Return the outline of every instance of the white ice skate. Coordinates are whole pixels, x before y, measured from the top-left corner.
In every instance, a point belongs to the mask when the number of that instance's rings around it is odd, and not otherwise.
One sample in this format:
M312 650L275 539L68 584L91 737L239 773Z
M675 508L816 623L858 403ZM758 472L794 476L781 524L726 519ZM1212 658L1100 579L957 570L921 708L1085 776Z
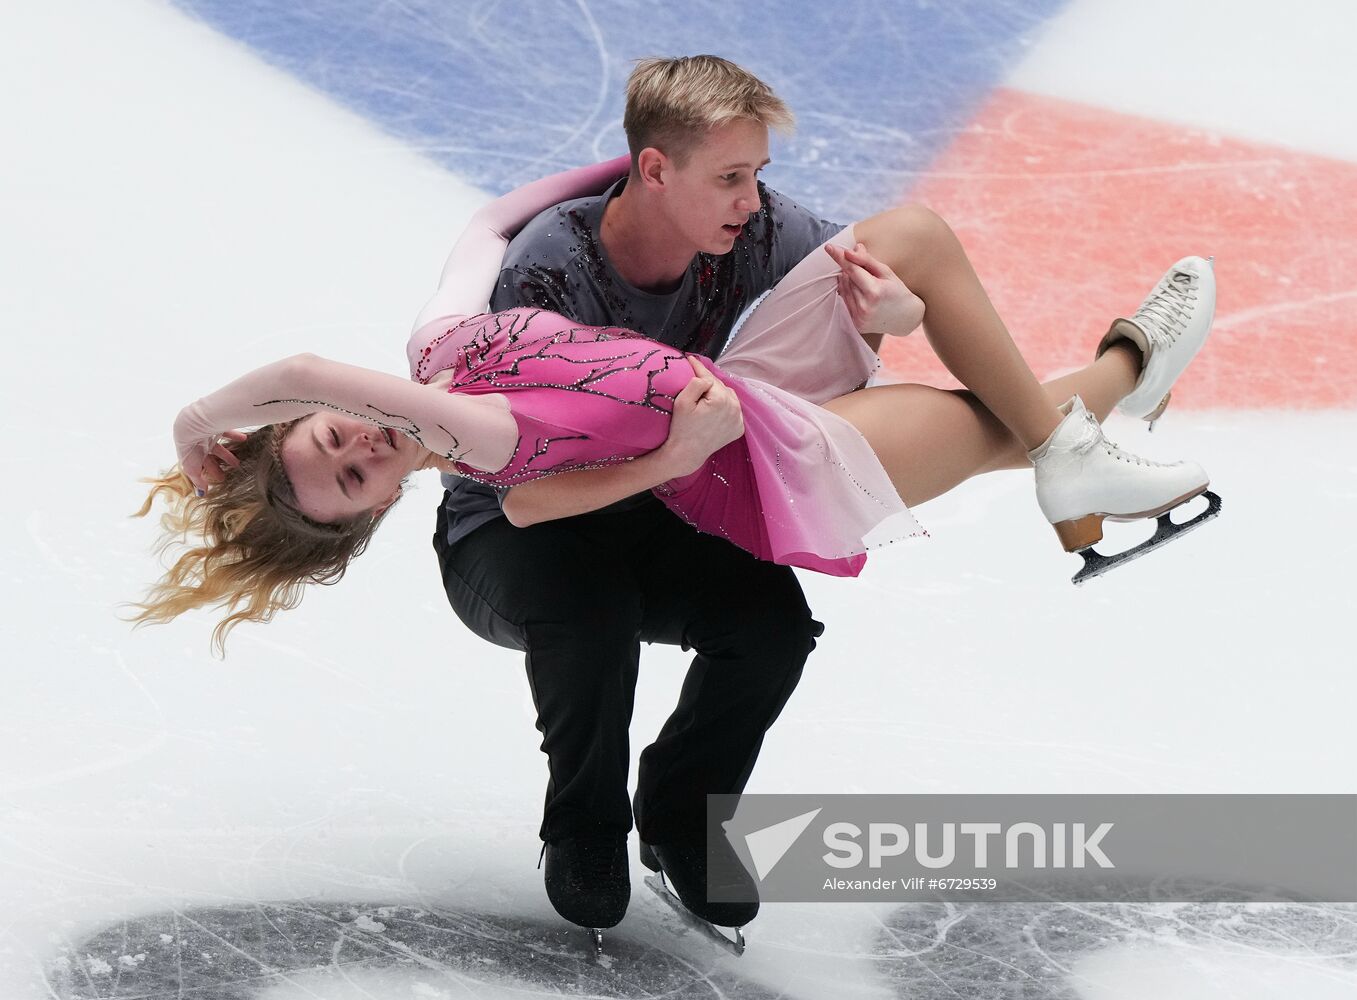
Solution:
M1215 280L1211 261L1198 257L1185 257L1170 268L1130 319L1116 319L1098 347L1097 356L1101 356L1117 340L1128 339L1139 347L1143 356L1142 371L1135 389L1118 404L1118 409L1125 414L1149 421L1151 430L1169 403L1173 385L1203 344L1213 320L1215 301Z
M1098 422L1077 395L1059 408L1066 415L1048 440L1028 454L1035 468L1037 498L1041 510L1054 527L1066 551L1081 553L1086 563L1072 581L1078 584L1148 552L1220 513L1220 497L1208 492L1209 479L1203 468L1191 462L1159 463L1136 456L1107 441ZM1143 544L1111 556L1104 556L1091 548L1103 538L1103 520L1129 521L1152 517L1160 519L1155 535ZM1209 507L1190 521L1175 525L1168 512L1205 492Z

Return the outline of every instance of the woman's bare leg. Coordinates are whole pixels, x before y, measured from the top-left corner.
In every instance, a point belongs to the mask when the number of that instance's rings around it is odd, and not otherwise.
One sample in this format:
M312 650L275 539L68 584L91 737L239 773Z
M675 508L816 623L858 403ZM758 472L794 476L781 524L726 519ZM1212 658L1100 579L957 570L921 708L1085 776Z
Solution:
M825 403L825 408L849 421L865 436L906 504L917 505L942 494L973 476L1000 469L1028 467L1028 447L970 391L944 390L916 383L869 387ZM1140 351L1123 342L1110 349L1092 365L1037 387L1049 407L1054 408L1077 393L1101 422L1134 386L1140 370Z
M1053 401L1027 365L989 299L956 236L940 217L919 205L905 205L854 224L856 235L872 254L890 267L925 304L924 330L933 349L945 366L1010 430L1027 451L1047 440L1061 418Z

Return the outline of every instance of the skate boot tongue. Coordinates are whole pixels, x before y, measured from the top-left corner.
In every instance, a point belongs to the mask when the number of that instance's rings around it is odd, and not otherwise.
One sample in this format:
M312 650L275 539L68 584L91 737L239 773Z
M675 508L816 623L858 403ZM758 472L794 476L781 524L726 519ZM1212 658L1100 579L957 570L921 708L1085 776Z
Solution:
M1162 278L1130 319L1116 319L1100 343L1095 356L1100 358L1114 343L1124 339L1136 344L1142 355L1142 370L1134 389L1118 403L1118 409L1129 415L1152 422L1162 414L1175 383L1205 341L1214 314L1215 294L1214 272L1210 262L1198 257L1187 257L1176 263Z
M1118 318L1112 324L1099 347L1097 353L1099 357L1113 344L1119 340L1125 339L1130 341L1138 347L1142 353L1143 358L1147 358L1152 350L1150 341L1145 332L1137 323L1130 319Z
M1097 444L1101 437L1101 431L1093 415L1087 410L1080 396L1076 395L1058 408L1064 417L1047 440L1027 454L1034 464L1038 463L1052 451L1083 451Z

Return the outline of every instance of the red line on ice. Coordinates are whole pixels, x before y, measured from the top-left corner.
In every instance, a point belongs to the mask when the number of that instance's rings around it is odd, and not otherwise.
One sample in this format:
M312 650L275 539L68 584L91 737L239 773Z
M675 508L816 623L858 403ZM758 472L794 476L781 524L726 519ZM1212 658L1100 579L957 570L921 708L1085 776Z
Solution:
M1351 318L1357 305L1357 165L1044 97L1000 89L906 197L933 207L955 227L1007 324L1039 376L1084 364L1112 318L1130 313L1169 264L1186 254L1216 255L1218 303L1214 333L1175 391L1174 407L1320 408L1357 406L1357 342ZM954 386L919 336L885 342L882 356L892 376Z

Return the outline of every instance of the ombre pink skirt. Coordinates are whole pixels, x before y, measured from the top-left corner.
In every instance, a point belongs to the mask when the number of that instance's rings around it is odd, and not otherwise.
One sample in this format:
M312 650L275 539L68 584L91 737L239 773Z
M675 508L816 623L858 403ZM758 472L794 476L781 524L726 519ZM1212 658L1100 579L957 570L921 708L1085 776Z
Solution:
M716 452L692 475L660 485L653 491L670 509L699 530L722 537L763 559L838 576L857 576L871 546L922 532L865 440L850 423L816 405L863 386L878 365L837 294L836 265L821 249L801 263L750 313L716 363L701 359L737 395L743 411L745 435ZM674 399L694 375L684 353L621 328L581 326L555 313L523 308L468 318L433 340L420 368L423 380L452 367L451 392L506 394L521 436L510 462L493 474L459 465L461 475L506 488L557 473L604 466L638 457L660 446L667 438ZM852 245L851 226L832 242Z

